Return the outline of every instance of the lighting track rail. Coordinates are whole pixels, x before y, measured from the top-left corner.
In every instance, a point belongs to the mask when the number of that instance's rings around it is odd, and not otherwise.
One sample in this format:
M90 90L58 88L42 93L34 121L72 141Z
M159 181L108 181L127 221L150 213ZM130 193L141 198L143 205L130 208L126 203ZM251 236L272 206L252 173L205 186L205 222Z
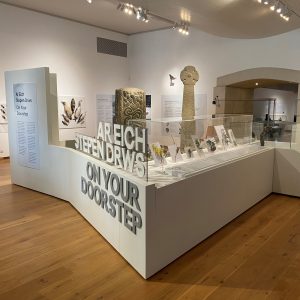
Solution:
M257 2L264 5L269 6L270 10L275 12L282 18L286 21L288 22L293 14L299 18L300 18L300 15L288 6L284 1L280 0L257 0Z
M176 30L180 33L184 35L189 35L189 28L190 24L186 22L183 21L179 22L179 23L164 17L158 15L146 9L141 7L137 7L130 3L119 2L117 9L124 13L128 15L135 15L137 20L140 20L146 23L150 22L149 21L149 17L162 21L171 25L170 28Z

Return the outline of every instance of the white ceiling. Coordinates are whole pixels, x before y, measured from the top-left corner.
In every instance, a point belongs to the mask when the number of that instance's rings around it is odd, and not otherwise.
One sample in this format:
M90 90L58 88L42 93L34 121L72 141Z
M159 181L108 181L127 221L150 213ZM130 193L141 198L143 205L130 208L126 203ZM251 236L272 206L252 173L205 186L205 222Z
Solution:
M267 7L257 2L257 0L130 0L135 6L141 6L162 17L178 22L185 20L190 22L191 26L215 35L236 38L258 38L270 36L290 31L295 29L300 28L300 18L293 16L289 22L285 21ZM18 6L70 19L127 34L131 34L171 27L170 24L156 19L151 19L149 23L138 22L133 16L126 15L116 9L118 2L117 0L93 0L92 5L83 0L0 0L1 2ZM284 0L288 5L300 15L300 0Z

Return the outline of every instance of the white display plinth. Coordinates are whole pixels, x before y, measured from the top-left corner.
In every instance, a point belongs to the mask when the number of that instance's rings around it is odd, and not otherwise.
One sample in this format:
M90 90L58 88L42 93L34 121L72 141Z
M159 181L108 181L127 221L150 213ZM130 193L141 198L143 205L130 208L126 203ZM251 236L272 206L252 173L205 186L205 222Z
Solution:
M211 167L195 175L173 183L158 188L154 184L146 182L77 151L71 149L58 146L58 126L55 81L51 81L51 76L47 67L36 69L6 72L6 90L8 110L8 116L10 121L9 138L11 149L11 162L12 182L19 185L52 195L70 202L145 279L149 277L206 238L272 192L274 155L274 148L265 148L246 154L239 158L228 161L216 167ZM33 83L36 87L37 111L36 118L29 121L37 123L39 165L34 165L30 167L20 163L18 149L15 145L17 139L19 127L15 112L15 105L14 84ZM82 178L86 178L89 164L94 165L120 178L127 180L137 188L139 192L138 199L139 207L126 203L119 197L115 197L122 205L122 218L108 206L110 200L103 206L83 193ZM129 219L135 209L141 216L141 226L132 231L133 219ZM109 187L105 190L111 195L113 190ZM105 191L103 179L99 185ZM129 207L126 216L125 205Z

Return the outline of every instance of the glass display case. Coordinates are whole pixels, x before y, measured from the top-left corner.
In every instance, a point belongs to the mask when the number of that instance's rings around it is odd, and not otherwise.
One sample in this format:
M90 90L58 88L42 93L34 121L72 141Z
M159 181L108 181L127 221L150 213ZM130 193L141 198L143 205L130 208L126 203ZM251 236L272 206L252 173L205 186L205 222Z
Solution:
M148 120L129 120L128 125L147 129L148 137L147 180L156 183L157 186L163 186L171 183L199 173L211 168L227 163L232 160L255 153L264 149L260 144L260 134L253 134L253 115L225 115L214 118L210 117L201 117L190 120L183 120L180 118L175 118Z
M299 138L297 139L299 131L299 124L293 122L281 121L277 121L269 120L271 121L257 122L253 122L253 135L263 143L270 146L278 148L298 148L297 143L298 145Z
M291 138L290 143L290 148L299 152L300 152L300 124L294 124L291 129L291 135L290 133Z

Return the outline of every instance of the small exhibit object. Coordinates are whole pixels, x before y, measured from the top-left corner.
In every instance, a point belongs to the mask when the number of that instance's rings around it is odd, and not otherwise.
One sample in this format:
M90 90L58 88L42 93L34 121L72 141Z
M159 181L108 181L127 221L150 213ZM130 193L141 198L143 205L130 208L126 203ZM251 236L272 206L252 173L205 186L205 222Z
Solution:
M186 154L186 157L189 159L194 158L193 152L191 147L190 146L186 146L185 148L184 146L184 150Z
M145 93L143 90L136 88L121 88L116 90L115 105L115 118L114 123L120 124L127 125L128 120L135 119L146 119L146 98Z
M210 138L206 139L206 145L209 152L214 152L216 149L216 143L215 138Z
M181 160L183 160L182 155L180 151L180 147L179 147L175 144L171 144L173 145L169 145L168 148L169 152L173 162L183 161Z
M204 149L206 148L205 143L203 139L199 139L198 137L193 135L192 138L195 148L199 156L202 156L204 153Z
M214 127L215 131L217 136L220 143L224 143L222 142L223 138L222 131L225 130L224 125L217 125L215 126Z
M206 132L206 138L214 137L218 134L216 134L215 126L211 126L211 125L207 127Z
M84 104L85 104L84 97L70 96L59 96L58 99L59 127L60 129L73 128L85 128L86 126L86 120L87 112L86 112Z
M228 146L230 146L231 143L228 135L225 129L221 129L222 139L223 148L226 150Z
M263 130L260 135L260 142L261 146L265 146L265 136L272 132L272 127L270 126L265 126Z
M231 142L234 146L238 146L236 139L232 130L233 129L228 129L228 134Z
M151 95L146 95L146 120L151 120Z
M162 146L157 142L150 144L150 148L151 154L154 160L155 165L158 166L165 165L167 164L166 157L168 151L166 146Z

